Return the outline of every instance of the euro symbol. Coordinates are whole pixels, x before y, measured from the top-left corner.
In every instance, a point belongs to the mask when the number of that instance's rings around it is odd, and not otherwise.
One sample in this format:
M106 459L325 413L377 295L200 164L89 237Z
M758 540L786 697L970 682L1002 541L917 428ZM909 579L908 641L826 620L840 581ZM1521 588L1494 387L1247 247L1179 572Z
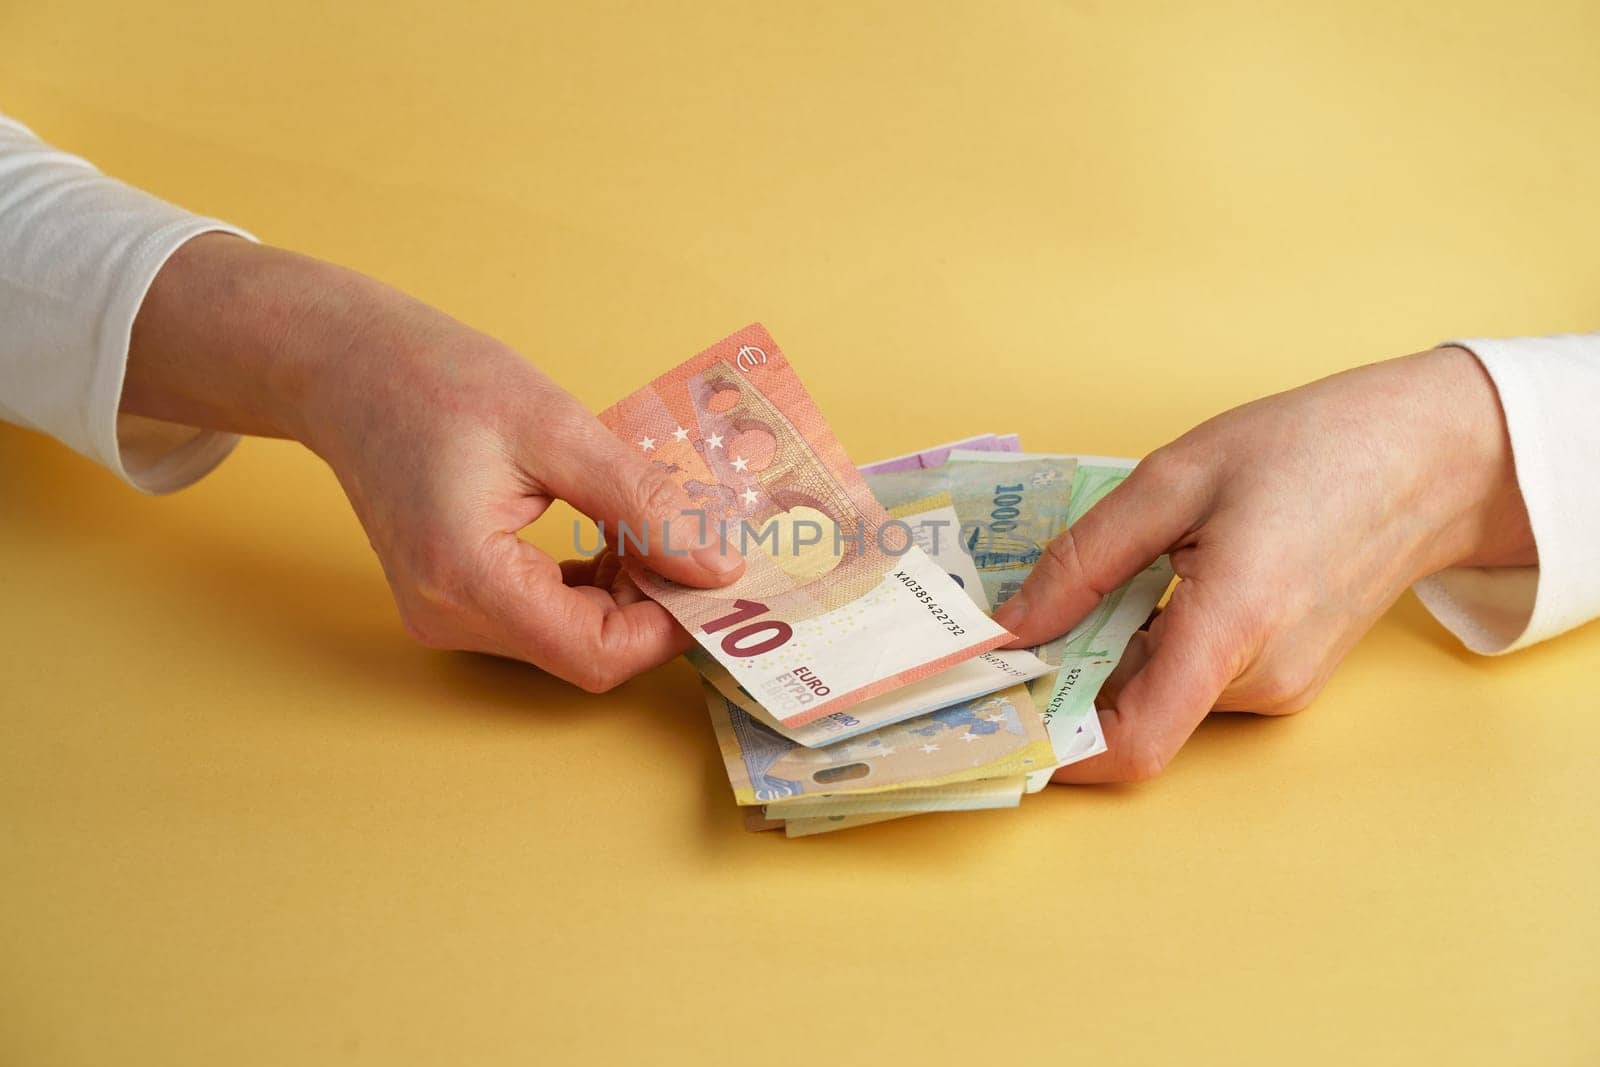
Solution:
M759 365L764 365L768 359L767 353L759 347L745 345L740 348L736 356L736 366L747 373Z

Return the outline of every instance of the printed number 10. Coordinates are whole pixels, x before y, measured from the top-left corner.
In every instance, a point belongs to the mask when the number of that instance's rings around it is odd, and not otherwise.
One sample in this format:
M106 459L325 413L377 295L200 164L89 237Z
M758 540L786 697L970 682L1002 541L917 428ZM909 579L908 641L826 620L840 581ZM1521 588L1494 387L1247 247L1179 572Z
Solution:
M703 626L704 633L713 634L737 626L723 637L720 647L730 656L744 658L763 654L784 645L793 635L792 627L781 620L752 621L769 610L766 604L737 598L733 603L735 612L710 621Z

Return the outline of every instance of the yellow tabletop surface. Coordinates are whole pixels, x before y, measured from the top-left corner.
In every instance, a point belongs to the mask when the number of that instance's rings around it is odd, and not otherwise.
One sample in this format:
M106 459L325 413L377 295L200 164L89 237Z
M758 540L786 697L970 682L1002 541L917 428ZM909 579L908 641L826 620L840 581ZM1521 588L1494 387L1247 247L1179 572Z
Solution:
M415 647L402 631L377 564L329 471L298 445L254 440L192 490L146 499L44 437L0 428L0 1056L3 1064L1222 1063L1592 1063L1600 1061L1600 743L1594 626L1502 660L1470 656L1409 595L1362 641L1312 709L1291 719L1214 718L1159 780L1138 787L1047 791L1012 811L928 816L800 841L742 830L692 670L681 660L596 698L521 665ZM1094 2L860 5L201 2L0 6L0 108L111 173L281 244L370 271L509 341L597 409L753 319L777 335L850 453L862 461L981 431L1016 431L1034 448L1139 456L1216 411L1319 375L1458 337L1600 327L1600 9L1594 4L1170 4ZM532 533L553 550L571 536L564 512Z

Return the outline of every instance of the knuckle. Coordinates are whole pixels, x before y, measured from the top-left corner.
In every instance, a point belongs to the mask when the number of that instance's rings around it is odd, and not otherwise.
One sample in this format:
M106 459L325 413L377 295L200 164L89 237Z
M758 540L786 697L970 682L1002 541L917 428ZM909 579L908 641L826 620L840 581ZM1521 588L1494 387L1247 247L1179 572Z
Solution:
M1046 544L1045 558L1049 565L1059 570L1068 580L1075 581L1083 575L1083 566L1078 544L1073 530L1070 528Z
M431 535L422 530L407 554L406 564L401 573L414 598L427 606L448 607L460 600L465 583L461 568L462 553L458 545L448 536Z
M588 657L578 668L572 681L581 689L592 694L606 693L619 686L625 679L605 658L597 653L591 653Z
M1275 716L1288 716L1296 714L1306 709L1314 700L1316 693L1303 693L1288 701L1272 706L1264 711L1264 714Z
M578 672L576 676L570 679L577 687L587 693L595 695L607 692L611 687L606 684L606 680L600 672L586 671Z
M395 583L396 597L401 609L402 619L412 636L428 647L441 648L457 647L450 635L473 628L471 622L478 613L474 607L473 584L470 569L463 566L460 559L441 544L429 541L413 561L403 582Z
M608 692L618 687L621 683L622 679L611 672L604 669L600 669L592 672L580 686L587 692L598 695Z
M678 489L667 475L652 465L641 472L634 487L633 497L643 515L650 518L667 515L678 511Z
M577 447L594 438L597 420L577 399L562 391L557 399L548 405L544 413L543 432L547 438L569 448Z
M1122 773L1119 780L1128 783L1144 782L1154 779L1163 772L1169 761L1168 755L1162 750L1153 745L1146 744L1137 747L1130 751L1121 768Z
M1291 664L1276 663L1265 669L1256 689L1259 700L1263 707L1275 713L1285 714L1303 709L1310 701L1319 687L1316 672L1302 666Z
M616 673L613 657L607 654L607 619L594 629L590 629L579 617L573 616L564 627L568 633L585 633L584 638L554 655L555 663L547 665L556 673L587 693L600 694L615 688L623 679Z
M1275 715L1289 715L1297 713L1308 707L1315 699L1323 685L1319 678L1308 681L1302 680L1293 681L1282 686L1278 692L1270 694L1264 709L1265 713Z
M437 616L456 617L466 613L468 601L467 584L460 575L451 568L441 568L435 573L418 581L413 594L420 603L422 610Z
M437 650L447 650L452 646L445 636L444 630L424 612L402 610L401 616L402 623L408 635L416 642L427 648Z
M1196 485L1205 481L1209 475L1207 464L1198 451L1187 443L1185 437L1157 449L1141 460L1132 476L1153 491L1170 495L1192 490Z

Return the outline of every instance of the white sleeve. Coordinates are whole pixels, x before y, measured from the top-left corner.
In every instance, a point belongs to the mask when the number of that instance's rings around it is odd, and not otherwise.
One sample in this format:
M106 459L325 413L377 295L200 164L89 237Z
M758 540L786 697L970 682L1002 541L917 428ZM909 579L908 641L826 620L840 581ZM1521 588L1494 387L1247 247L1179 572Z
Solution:
M1539 559L1538 567L1485 569L1457 567L1425 579L1414 587L1423 603L1474 652L1497 654L1528 646L1600 616L1600 334L1494 340L1481 339L1447 342L1472 351L1495 383L1507 424L1518 483L1526 505Z
M210 230L250 236L224 223L196 216L107 177L85 161L47 146L22 126L0 114L0 419L47 433L108 468L141 490L158 494L183 487L213 469L237 443L238 437L119 413L131 328L151 282L172 253L190 238Z

